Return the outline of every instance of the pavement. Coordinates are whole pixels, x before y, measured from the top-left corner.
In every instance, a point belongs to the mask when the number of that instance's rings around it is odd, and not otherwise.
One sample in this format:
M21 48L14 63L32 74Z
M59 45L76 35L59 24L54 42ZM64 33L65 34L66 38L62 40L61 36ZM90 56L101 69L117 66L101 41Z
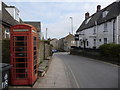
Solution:
M64 64L60 59L53 55L53 57L50 63L49 68L45 75L43 76L45 77L40 77L37 81L33 87L34 88L70 88L71 87L70 83L69 78L66 72L66 68Z

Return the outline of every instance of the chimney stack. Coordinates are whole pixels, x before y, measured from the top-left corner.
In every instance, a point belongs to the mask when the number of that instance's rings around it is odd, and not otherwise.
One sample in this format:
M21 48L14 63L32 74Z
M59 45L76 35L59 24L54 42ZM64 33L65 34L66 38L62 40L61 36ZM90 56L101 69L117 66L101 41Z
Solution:
M97 5L97 12L101 10L101 5Z
M85 13L85 19L88 19L89 17L89 12Z

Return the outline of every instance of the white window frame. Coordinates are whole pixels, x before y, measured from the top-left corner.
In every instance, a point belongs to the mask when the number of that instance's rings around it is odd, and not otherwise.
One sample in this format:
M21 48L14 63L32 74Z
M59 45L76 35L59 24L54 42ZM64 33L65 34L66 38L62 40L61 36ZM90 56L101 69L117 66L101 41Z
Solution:
M108 39L106 38L104 38L104 44L107 44L108 43Z
M107 23L108 22L104 23L104 32L107 32L108 31L107 27L108 27Z

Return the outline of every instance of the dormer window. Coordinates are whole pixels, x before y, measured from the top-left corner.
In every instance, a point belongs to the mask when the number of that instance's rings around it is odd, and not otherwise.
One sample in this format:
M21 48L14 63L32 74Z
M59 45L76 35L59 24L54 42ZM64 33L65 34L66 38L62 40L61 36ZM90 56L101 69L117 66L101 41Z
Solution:
M85 24L88 24L89 20L90 22L91 17L89 18L85 21Z
M103 18L105 18L109 12L110 11L104 11L102 14Z

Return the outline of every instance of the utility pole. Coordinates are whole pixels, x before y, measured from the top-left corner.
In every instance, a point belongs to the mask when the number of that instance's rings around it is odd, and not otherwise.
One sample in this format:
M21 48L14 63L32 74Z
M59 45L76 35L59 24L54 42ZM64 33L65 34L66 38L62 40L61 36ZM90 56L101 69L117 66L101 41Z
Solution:
M71 29L73 35L73 17L70 17L71 21Z
M46 28L46 41L47 39L47 32L48 28Z

